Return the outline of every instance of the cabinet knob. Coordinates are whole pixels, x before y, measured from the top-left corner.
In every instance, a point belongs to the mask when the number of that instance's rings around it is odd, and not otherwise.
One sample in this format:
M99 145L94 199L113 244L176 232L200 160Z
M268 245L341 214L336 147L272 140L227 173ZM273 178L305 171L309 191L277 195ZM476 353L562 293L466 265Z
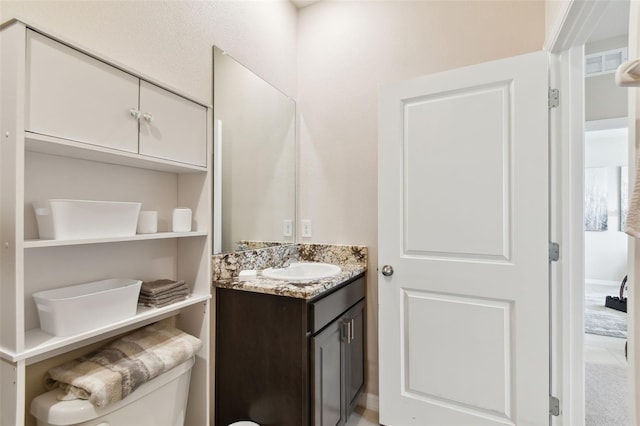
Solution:
M132 117L139 121L141 114L139 110L135 108L133 108L129 110Z
M387 277L393 275L394 271L393 267L390 265L384 265L381 270L382 274Z
M149 123L153 121L153 115L151 113L147 112L146 111L143 115L143 118Z

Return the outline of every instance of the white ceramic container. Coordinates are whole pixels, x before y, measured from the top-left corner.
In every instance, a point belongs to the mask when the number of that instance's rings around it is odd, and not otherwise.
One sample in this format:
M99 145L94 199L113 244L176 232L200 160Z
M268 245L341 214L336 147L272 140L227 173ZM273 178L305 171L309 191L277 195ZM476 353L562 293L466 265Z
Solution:
M40 328L46 332L58 336L65 336L75 334L94 329L122 320L132 317L136 314L137 303L142 281L129 279L108 279L37 292L32 295L37 307L40 321Z
M191 209L183 207L178 207L173 210L172 227L173 232L191 232L192 213Z
M140 211L137 226L136 232L139 234L146 234L157 233L158 217L158 211Z
M49 199L49 200L33 202L33 205L37 220L40 239L68 240L134 236L136 233L136 229L141 203L131 202L96 201L60 199Z

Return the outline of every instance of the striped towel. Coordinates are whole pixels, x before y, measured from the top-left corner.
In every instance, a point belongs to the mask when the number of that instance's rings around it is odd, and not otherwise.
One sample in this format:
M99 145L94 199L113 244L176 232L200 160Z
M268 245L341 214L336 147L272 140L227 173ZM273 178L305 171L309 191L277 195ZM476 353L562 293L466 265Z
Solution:
M117 340L90 354L49 370L45 377L45 387L49 389L60 388L65 392L59 396L59 400L87 399L97 407L102 407L123 399L144 383L182 363L196 354L202 346L202 342L197 338L164 323L156 323L138 330Z

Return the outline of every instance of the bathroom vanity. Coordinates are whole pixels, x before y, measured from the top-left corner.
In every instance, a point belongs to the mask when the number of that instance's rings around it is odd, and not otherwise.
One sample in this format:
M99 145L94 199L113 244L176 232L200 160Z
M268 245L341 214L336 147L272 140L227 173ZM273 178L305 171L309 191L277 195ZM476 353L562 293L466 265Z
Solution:
M215 425L226 425L239 420L250 420L262 425L343 425L355 406L364 386L365 310L365 267L343 266L343 273L334 278L308 282L290 282L269 280L262 278L248 282L233 280L215 281L216 300Z

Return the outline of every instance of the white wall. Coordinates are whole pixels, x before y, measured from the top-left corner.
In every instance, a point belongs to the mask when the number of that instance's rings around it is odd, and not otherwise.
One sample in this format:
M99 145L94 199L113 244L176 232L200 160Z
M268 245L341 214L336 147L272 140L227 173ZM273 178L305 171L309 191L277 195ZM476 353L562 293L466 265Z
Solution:
M611 284L620 283L627 272L627 237L625 233L619 231L617 215L613 216L607 231L597 232L585 232L585 279L586 283ZM616 179L617 167L627 165L628 134L626 129L619 129L585 132L585 167L606 167L611 177L610 182L609 195L613 196L619 187L615 184Z
M585 121L609 119L627 116L628 93L629 89L622 87L618 87L615 83L614 73L610 73L585 78ZM625 35L585 44L585 55L625 47L628 45L628 36Z
M377 152L377 104L378 88L385 83L494 59L540 50L544 42L545 18L544 1L497 1L493 2L461 1L448 2L432 1L323 1L299 11L299 42L298 105L301 112L300 129L300 169L299 218L313 220L313 242L325 242L365 244L369 247L368 298L368 393L378 394L377 337Z
M197 98L212 103L212 44L218 46L288 95L296 97L296 9L288 0L236 1L217 0L205 1L24 1L2 0L0 4L0 22L17 17L37 26L41 26L109 58L113 59Z

